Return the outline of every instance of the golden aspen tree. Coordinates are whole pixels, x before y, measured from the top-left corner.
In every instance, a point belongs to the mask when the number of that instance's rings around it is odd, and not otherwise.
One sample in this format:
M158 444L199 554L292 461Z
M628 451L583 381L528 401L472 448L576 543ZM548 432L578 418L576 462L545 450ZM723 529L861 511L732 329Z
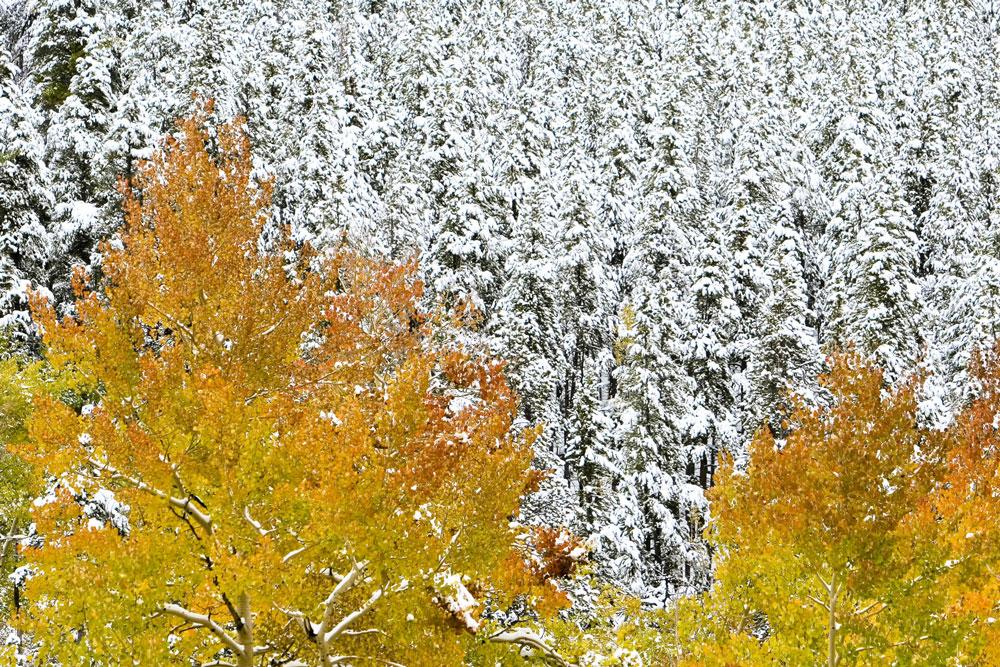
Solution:
M7 450L23 442L26 435L25 426L31 411L31 394L40 381L40 365L31 363L16 353L8 352L5 342L0 338L0 442L4 447L0 452L0 592L0 613L17 613L20 595L20 577L10 578L18 564L17 543L29 538L30 515L29 511L31 499L39 492L37 480L27 464Z
M934 501L924 518L925 524L936 526L949 550L949 568L940 585L952 592L953 601L947 612L951 617L965 620L970 630L959 655L961 664L1000 665L1000 529L997 524L1000 513L1000 343L990 352L979 355L973 360L972 371L979 384L978 396L956 417L951 447L947 454L947 473L934 496Z
M753 438L745 471L726 461L711 495L714 518L710 537L718 549L717 585L702 599L685 601L681 606L685 664L744 665L942 664L960 651L969 630L962 619L948 613L953 592L939 583L952 567L951 551L942 543L939 525L925 520L942 477L951 434L920 427L917 416L918 377L893 390L886 387L881 371L851 352L831 358L832 370L820 379L830 397L829 405L814 407L798 402L789 420L790 434L780 443L766 427Z
M197 115L124 187L126 224L120 238L104 244L101 282L77 272L74 312L62 318L37 294L31 305L53 373L74 398L38 391L20 454L46 474L51 490L32 512L45 546L24 551L32 572L19 625L39 643L39 660L66 664L297 666L362 664L457 665L475 644L507 645L506 663L527 655L565 665L540 635L523 625L501 625L483 612L519 601L543 610L558 607L562 597L518 552L525 540L515 521L521 496L539 481L530 467L532 434L511 435L517 403L499 363L463 349L448 318L421 310L421 286L411 265L386 264L343 251L327 258L290 242L288 232L269 233L270 183L254 181L247 139L239 121L209 131ZM125 519L109 523L77 501L110 490Z

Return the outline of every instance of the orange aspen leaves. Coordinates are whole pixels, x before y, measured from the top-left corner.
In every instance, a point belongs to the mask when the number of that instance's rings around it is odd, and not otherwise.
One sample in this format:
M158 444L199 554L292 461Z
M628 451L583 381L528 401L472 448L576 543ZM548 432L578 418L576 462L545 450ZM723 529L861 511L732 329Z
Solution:
M517 399L504 378L503 365L456 345L452 321L421 309L422 289L413 265L388 264L344 251L321 256L269 223L270 183L255 179L247 140L239 121L210 131L198 115L181 123L178 134L124 188L126 225L119 238L103 244L102 280L78 274L74 313L62 318L38 295L31 302L61 393L38 393L21 454L48 477L52 491L33 511L45 546L24 551L31 571L19 624L39 641L41 658L79 665L84 655L111 664L343 664L346 656L401 661L408 665L460 664L467 649L481 639L468 626L480 627L486 599L509 600L521 594L543 605L558 592L538 577L502 577L522 586L500 590L493 581L519 546L522 532L513 524L522 494L538 482L530 464L532 433L511 435ZM472 591L479 597L455 611L456 600Z
M917 405L918 377L894 389L887 387L879 370L854 353L832 356L830 372L820 379L830 399L819 407L798 403L790 417L788 437L780 441L765 427L752 441L747 469L738 471L730 461L723 464L717 487L711 491L713 516L711 538L718 549L717 585L703 599L682 603L684 650L690 664L822 664L826 665L899 664L983 664L984 631L997 599L972 573L996 564L997 552L978 551L973 559L962 552L979 541L966 539L971 523L988 526L987 516L966 513L963 476L980 474L982 443L972 443L968 434L977 406L961 417L957 428L942 432L919 425ZM955 464L974 451L972 465ZM977 512L987 512L993 502L980 504Z

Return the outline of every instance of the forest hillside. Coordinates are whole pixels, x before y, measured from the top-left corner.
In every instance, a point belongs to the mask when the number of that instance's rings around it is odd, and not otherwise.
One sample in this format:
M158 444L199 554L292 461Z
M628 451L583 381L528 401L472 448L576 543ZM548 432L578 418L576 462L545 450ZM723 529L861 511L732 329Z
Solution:
M779 598L732 598L755 614L735 621L718 596L759 576L731 554L786 544L760 564L857 568L871 553L809 556L798 545L874 543L865 526L822 520L822 539L774 507L815 517L880 488L898 507L861 502L850 510L899 538L865 572L908 573L910 583L935 581L958 562L987 566L985 553L920 552L942 530L973 525L987 469L994 342L1000 334L1000 6L992 0L599 0L0 0L0 326L4 330L0 425L10 458L3 478L15 488L2 549L19 601L64 600L60 631L35 618L16 633L22 662L77 627L77 653L50 654L68 666L97 650L81 629L96 598L69 605L75 580L100 576L88 549L136 563L129 579L148 582L147 607L119 609L133 626L165 612L223 642L218 665L364 664L356 655L337 654L333 593L326 618L251 612L265 635L283 622L305 624L311 655L271 637L255 655L248 613L227 596L231 626L156 606L165 581L184 579L197 603L209 584L141 565L171 540L128 537L146 502L161 501L200 545L219 539L213 521L246 522L239 540L261 540L268 547L198 552L210 567L243 566L249 582L310 542L305 534L334 519L374 553L392 549L397 511L438 527L364 594L401 600L381 621L402 624L410 583L424 575L470 642L489 645L463 600L467 594L483 617L536 596L532 620L551 612L567 626L499 643L555 664L570 664L554 645L590 626L573 615L606 614L611 632L640 623L656 648L629 646L637 660L683 659L681 630L696 644L722 645L730 630L763 646L805 621L762 611ZM773 664L847 664L926 635L943 654L892 664L993 664L968 647L982 645L995 587L970 572L925 618L948 618L947 631L894 617L892 629L819 630L822 646ZM507 664L488 649L479 657L435 638L418 652L396 637L369 650L385 664ZM58 554L42 528L69 535L68 506L118 530ZM161 639L105 639L143 664L162 664ZM340 546L324 555L348 583L374 561ZM373 481L381 475L437 480L421 501ZM832 619L848 585L827 573L817 608ZM352 495L326 495L352 469L367 504L337 514ZM854 608L863 618L898 594L867 583ZM269 594L300 604L323 586L284 582ZM310 470L298 465L334 436L347 450ZM763 664L749 643L715 655L720 664ZM200 478L170 472L182 439ZM230 516L209 512L212 493L229 502L242 493ZM525 572L499 557L511 550L537 562ZM59 585L30 584L46 566L63 574ZM123 500L121 486L158 491L151 498ZM469 528L434 524L434 505ZM255 443L229 460L224 438ZM412 470L420 450L452 444ZM46 554L32 567L13 557L34 549ZM202 364L213 369L192 385L182 376ZM927 499L963 485L973 496ZM684 605L714 606L710 623ZM363 446L398 457L373 463ZM809 576L782 570L784 585ZM498 582L494 598L474 581ZM858 464L873 477L846 479ZM833 469L841 486L820 483Z

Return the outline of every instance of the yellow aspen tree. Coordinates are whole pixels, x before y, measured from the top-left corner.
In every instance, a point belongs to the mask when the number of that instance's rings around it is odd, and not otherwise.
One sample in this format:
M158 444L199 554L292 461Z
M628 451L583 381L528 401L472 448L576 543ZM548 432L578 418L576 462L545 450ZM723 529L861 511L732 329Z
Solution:
M788 421L788 436L780 442L766 427L752 441L747 468L737 470L730 460L722 466L718 484L711 492L714 516L710 536L718 550L717 585L702 599L683 602L681 637L684 642L685 664L742 665L942 664L956 655L967 638L965 623L948 613L953 591L938 584L951 569L951 551L942 543L939 525L925 520L934 492L943 478L951 434L920 428L917 410L918 377L896 389L887 388L880 370L851 352L832 357L831 371L820 379L830 398L826 405L815 407L798 402Z
M1000 513L1000 343L992 351L976 356L971 370L979 385L978 396L956 417L951 447L947 454L948 472L934 496L934 500L924 518L925 524L934 524L942 535L941 541L948 546L950 567L947 578L940 584L952 591L953 601L948 613L951 617L964 620L970 629L958 655L961 664L1000 665L1000 529L996 526Z
M17 614L20 601L20 576L11 577L19 563L17 548L18 543L30 538L29 529L31 500L39 491L37 480L27 464L8 450L23 442L26 436L25 426L31 411L31 393L41 380L39 364L30 363L18 354L7 351L5 342L0 338L0 443L3 447L0 451L0 614ZM0 650L0 656L9 657Z
M458 665L472 645L507 646L506 661L525 655L564 665L543 637L524 625L501 625L482 612L517 602L552 610L562 598L519 554L525 540L515 521L521 496L539 481L530 467L532 434L511 435L517 405L500 363L461 348L457 323L421 309L421 286L411 265L386 264L345 251L322 257L268 227L271 185L254 180L248 143L239 121L208 131L201 115L190 119L124 190L126 224L118 239L104 244L101 281L77 272L75 308L63 318L39 295L31 304L43 337L44 354L64 392L37 392L21 455L46 475L51 490L32 512L45 546L24 551L32 572L19 625L38 642L40 663L83 664L297 666L361 664ZM124 519L109 521L80 501L110 491Z

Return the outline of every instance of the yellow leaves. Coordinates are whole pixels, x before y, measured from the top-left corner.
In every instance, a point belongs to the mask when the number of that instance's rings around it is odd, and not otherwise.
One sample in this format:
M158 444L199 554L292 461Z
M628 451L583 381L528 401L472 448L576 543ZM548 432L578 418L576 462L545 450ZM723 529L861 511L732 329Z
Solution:
M712 493L731 499L724 506L728 519L746 531L762 530L769 539L785 544L801 541L820 549L814 554L802 554L816 570L824 564L842 570L848 562L860 567L859 558L878 557L874 550L931 489L931 470L944 444L940 435L917 429L914 389L910 384L883 398L881 373L851 354L835 360L832 372L820 380L832 395L833 405L822 409L799 404L790 420L797 426L780 446L767 428L757 435L750 446L750 465L745 474L725 474L720 488Z
M24 426L31 409L31 398L32 390L41 380L37 365L23 367L16 357L4 358L0 356L0 436L7 442L21 440L24 436ZM3 353L3 340L0 338L0 355Z
M82 432L78 427L79 419L75 412L64 403L43 393L39 393L33 399L34 415L42 414L46 415L46 419L33 419L29 421L27 442L14 445L12 451L34 465L44 464L53 473L62 472L69 466L80 446L79 436Z
M178 630L167 604L216 619L231 633L243 632L231 604L245 595L251 600L256 636L239 639L314 665L323 650L428 664L459 660L475 638L454 626L423 583L446 569L462 577L470 589L496 600L525 596L552 610L565 598L540 575L496 577L517 545L518 531L511 525L522 493L537 481L530 468L532 432L511 436L517 399L504 378L502 365L456 345L453 319L420 310L422 291L413 264L388 264L343 250L324 256L291 243L286 229L267 234L270 185L253 181L248 147L239 122L207 132L203 115L187 120L125 191L126 226L118 243L104 244L103 282L97 286L78 275L76 314L61 320L36 294L32 307L60 388L59 399L38 390L24 454L61 482L59 501L35 509L51 539L25 555L45 571L31 583L24 627L47 640L47 655L73 665L81 650L56 639L77 632L93 657L117 660L123 655L140 655L152 664L184 664L216 658L222 638L195 620ZM90 494L109 487L130 507L127 538L110 529L95 530L72 497ZM322 642L301 621L305 616L334 634ZM341 632L338 620L374 630L355 635ZM181 636L171 653L166 639L172 627ZM334 595L350 571L364 574ZM80 391L92 405L81 411Z
M616 363L620 365L624 364L629 354L629 348L635 340L637 333L637 312L633 305L626 303L623 307L621 313L621 330L613 348L613 354Z
M983 502L967 506L964 493L984 450L981 442L970 446L967 430L982 434L980 426L969 426L969 411L952 430L941 432L918 426L916 398L920 377L892 389L886 387L879 370L851 352L833 357L830 372L820 380L831 400L817 407L798 402L789 420L791 431L781 442L765 429L754 438L746 471L738 471L726 460L711 495L716 522L711 537L718 548L717 585L698 603L683 604L692 664L799 664L833 660L837 664L905 663L940 664L947 660L974 661L984 643L984 622L999 599L987 573L998 554L982 549ZM978 419L993 419L997 410L971 407Z
M593 609L587 613L570 607L543 624L552 643L569 664L585 667L639 667L643 665L675 665L677 657L676 645L673 640L675 623L670 611L659 609L644 609L640 600L625 594L593 577L586 577ZM491 662L486 660L472 663L477 665L516 664L504 660L504 656L499 656Z

